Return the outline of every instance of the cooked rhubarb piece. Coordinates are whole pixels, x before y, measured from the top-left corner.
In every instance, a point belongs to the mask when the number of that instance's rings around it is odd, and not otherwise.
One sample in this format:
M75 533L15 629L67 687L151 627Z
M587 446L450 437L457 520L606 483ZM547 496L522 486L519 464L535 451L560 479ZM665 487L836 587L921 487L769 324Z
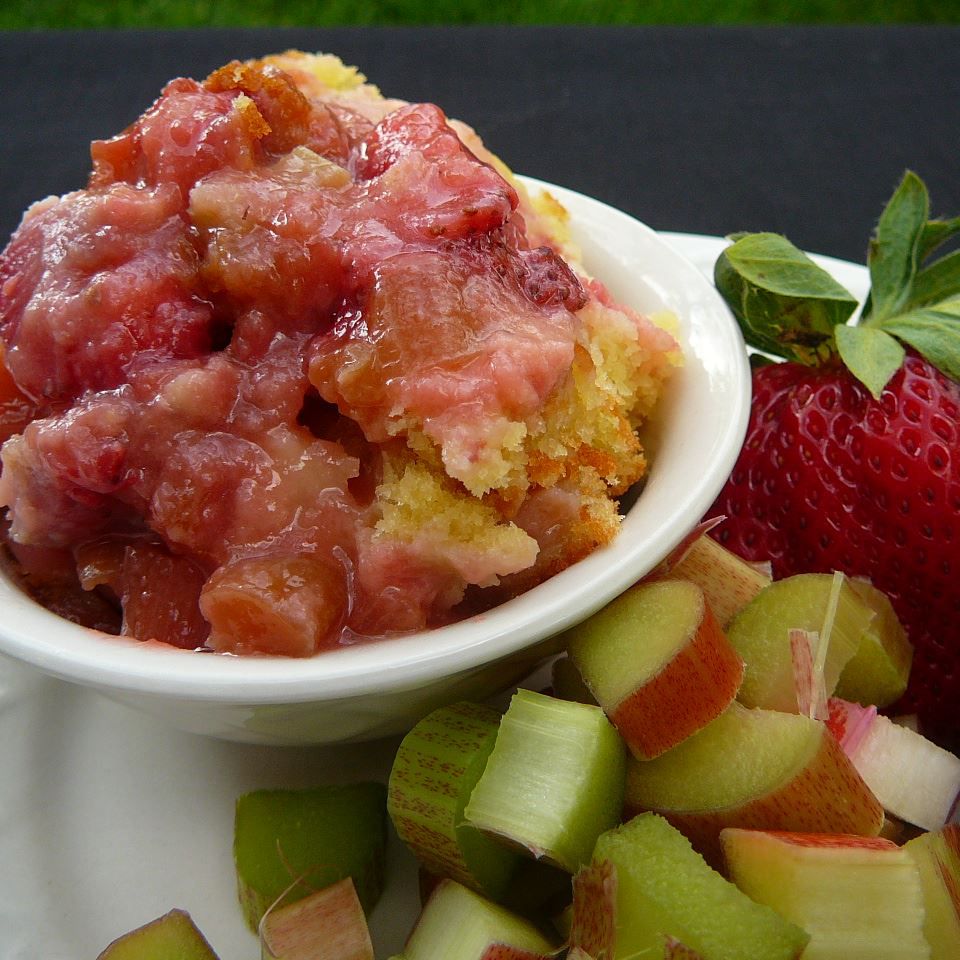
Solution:
M711 537L702 534L690 546L678 563L672 565L666 574L672 579L687 580L696 584L702 589L707 602L721 626L725 628L735 616L764 588L770 584L772 578L756 565L748 563L722 546Z
M534 925L451 880L444 880L435 889L413 929L401 955L403 960L514 960L541 960L558 949Z
M618 960L640 956L657 960L669 957L701 957L705 960L793 960L800 956L809 938L805 932L768 908L757 904L708 866L680 833L656 814L644 814L599 837L591 864L574 877L574 915L570 942L592 956Z
M99 955L98 960L219 960L186 911L174 910L167 914L118 938Z
M199 606L210 625L209 645L214 649L241 653L264 649L264 638L269 638L270 652L290 656L309 656L325 645L325 639L339 630L347 591L344 575L338 564L304 556L300 557L251 558L219 568L201 587ZM258 638L249 645L246 638Z
M365 915L351 878L348 877L328 887L311 894L293 903L267 911L259 925L263 960L375 960Z
M774 582L760 592L732 621L728 630L729 640L746 662L746 671L738 697L746 706L793 712L797 706L789 633L792 628L817 633L823 646L822 665L826 694L831 696L842 670L857 651L864 633L875 616L873 609L863 601L842 574L801 574Z
M879 957L909 960L927 960L931 951L923 935L924 910L919 873L908 853L885 839L831 834L800 834L728 829L720 837L731 879L753 900L768 905L812 935L803 960L874 960Z
M270 905L291 903L347 877L352 878L364 910L370 911L382 891L386 828L386 789L379 783L359 783L304 790L263 790L245 794L237 800L234 833L234 853L240 901L247 924L255 931Z
M824 723L796 714L747 709L735 701L727 711L701 731L657 759L644 762L629 760L625 806L628 815L647 810L659 812L686 834L712 865L720 865L719 831L728 826L818 832L838 832L876 836L883 824L882 808Z
M912 857L919 871L925 908L924 933L930 945L932 960L954 960L960 941L960 825L951 824L936 832L923 834L907 842L903 849Z
M843 669L834 692L837 697L861 703L884 707L898 700L907 688L913 654L913 648L889 598L881 591L866 581L854 578L849 583L864 601L874 609L875 617L863 635L856 653Z
M521 689L513 698L500 724L495 747L463 813L467 822L535 858L543 858L571 872L588 861L597 836L618 821L623 802L625 749L623 743L599 707L557 699Z
M397 832L427 871L437 877L449 877L493 899L501 899L520 858L516 852L507 849L464 821L464 808L484 770L497 738L500 714L489 707L468 702L437 709L414 727L401 742L392 767L388 789L388 812Z
M886 810L894 816L927 830L937 830L948 822L960 798L960 759L907 727L895 723L872 708L833 698L830 702L830 728L862 778Z
M684 581L663 580L637 584L565 635L569 653L586 684L638 759L654 758L683 740L722 713L737 693L743 674L743 663L717 623L698 585Z

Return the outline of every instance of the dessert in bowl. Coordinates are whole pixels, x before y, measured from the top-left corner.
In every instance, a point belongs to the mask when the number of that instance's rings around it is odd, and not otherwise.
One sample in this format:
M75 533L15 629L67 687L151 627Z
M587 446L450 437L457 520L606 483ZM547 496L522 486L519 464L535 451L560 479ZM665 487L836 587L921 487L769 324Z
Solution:
M85 683L200 733L260 742L329 742L399 731L440 701L486 695L515 681L550 650L550 639L649 571L696 523L727 475L746 427L748 376L740 337L709 283L647 229L622 213L568 191L514 178L469 131L430 106L385 101L352 72L327 60L287 55L219 70L202 85L176 80L133 128L95 147L90 188L33 207L5 253L3 314L7 369L14 383L0 494L8 509L8 544L19 565L3 585L6 614L0 649L62 677ZM653 317L674 316L677 342Z

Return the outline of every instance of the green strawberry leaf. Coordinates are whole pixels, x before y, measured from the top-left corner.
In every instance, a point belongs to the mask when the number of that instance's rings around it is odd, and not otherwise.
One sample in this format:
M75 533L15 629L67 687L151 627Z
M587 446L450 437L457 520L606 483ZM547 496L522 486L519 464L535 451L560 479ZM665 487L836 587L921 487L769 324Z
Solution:
M838 326L835 331L837 346L841 359L853 375L864 384L875 398L879 398L884 387L901 365L905 356L904 348L888 333L875 327L857 326Z
M909 296L902 308L907 311L960 295L960 250L957 250L926 267L916 274Z
M898 311L907 298L918 267L920 241L928 220L929 210L929 198L925 185L914 173L908 171L881 214L875 233L869 244L868 260L871 282L868 323L880 322Z
M770 233L742 235L720 255L715 266L715 284L736 317L749 344L763 351L813 366L833 354L833 330L839 324L845 323L857 306L856 298L784 237Z
M884 322L881 329L913 347L932 364L952 379L960 381L960 296L899 315Z
M939 246L954 236L960 233L960 217L947 220L936 219L927 221L922 232L918 248L918 257L921 262L927 257Z

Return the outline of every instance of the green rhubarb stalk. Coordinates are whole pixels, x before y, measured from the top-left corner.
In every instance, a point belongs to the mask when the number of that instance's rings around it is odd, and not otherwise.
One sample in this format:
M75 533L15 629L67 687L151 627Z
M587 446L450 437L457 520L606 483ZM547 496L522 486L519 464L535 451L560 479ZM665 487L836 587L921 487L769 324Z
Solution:
M291 903L347 877L352 877L363 909L368 913L382 892L386 833L385 786L375 783L358 783L305 790L260 790L239 797L235 812L234 853L239 896L246 923L255 933L266 910L273 905Z
M494 749L464 811L467 822L535 858L544 859L572 873L589 860L597 836L618 822L622 806L625 777L625 749L622 740L599 707L561 700L521 689L513 698L501 722Z
M865 705L888 706L901 697L907 688L913 654L913 648L889 598L882 592L866 581L853 579L850 584L858 594L875 612L875 617L861 639L857 652L844 668L835 691L835 696Z
M614 960L641 957L657 960L680 956L700 956L706 960L796 960L809 938L803 930L777 915L771 908L757 904L707 865L681 833L655 814L644 814L599 837L591 864L575 878L571 943L593 956Z
M351 878L347 877L330 886L309 895L293 903L268 909L260 924L261 960L375 960L365 915Z
M486 765L497 738L500 714L488 706L463 702L438 709L416 725L403 740L394 760L388 787L388 812L398 834L429 873L439 877L449 877L494 899L501 899L519 860L518 855L492 840L464 821L464 808Z
M217 956L187 913L182 910L173 910L163 916L127 933L111 943L99 956L97 960L217 960Z
M402 960L493 960L536 960L556 953L557 946L545 937L533 924L453 881L445 879L437 886L426 905L403 950Z
M770 583L733 620L728 629L729 640L745 662L747 668L737 698L747 706L790 712L797 711L795 681L789 634L791 628L818 634L818 658L813 667L823 676L826 695L831 695L843 669L857 651L863 635L874 618L874 610L862 600L842 574L800 574Z

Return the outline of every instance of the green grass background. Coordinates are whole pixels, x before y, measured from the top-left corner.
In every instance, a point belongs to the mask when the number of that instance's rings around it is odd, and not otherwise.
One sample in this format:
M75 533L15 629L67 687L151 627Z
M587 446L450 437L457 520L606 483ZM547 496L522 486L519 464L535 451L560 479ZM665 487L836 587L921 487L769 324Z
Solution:
M133 0L131 0L0 0L0 29L135 27L394 25L404 24L557 23L611 24L858 23L960 23L960 4L952 0L767 0Z

